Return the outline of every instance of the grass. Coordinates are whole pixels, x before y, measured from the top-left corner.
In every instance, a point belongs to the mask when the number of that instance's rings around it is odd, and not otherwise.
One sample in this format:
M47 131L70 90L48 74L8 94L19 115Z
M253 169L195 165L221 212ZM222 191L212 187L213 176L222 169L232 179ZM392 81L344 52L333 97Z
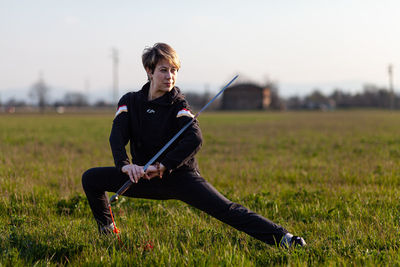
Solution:
M160 201L124 198L113 208L124 246L120 246L115 237L99 237L97 230L81 186L81 175L86 169L96 166L113 166L108 140L113 114L71 115L0 115L0 244L0 265L10 266L45 265L60 265L85 266L89 265L138 266L180 265L203 266L338 265L400 265L400 210L398 189L400 181L400 112L371 111L357 111L278 113L259 112L237 113L204 113L200 118L204 141L203 148L197 156L203 176L232 201L238 202L280 224L292 232L303 236L309 245L305 250L287 251L268 246L242 233L179 201Z

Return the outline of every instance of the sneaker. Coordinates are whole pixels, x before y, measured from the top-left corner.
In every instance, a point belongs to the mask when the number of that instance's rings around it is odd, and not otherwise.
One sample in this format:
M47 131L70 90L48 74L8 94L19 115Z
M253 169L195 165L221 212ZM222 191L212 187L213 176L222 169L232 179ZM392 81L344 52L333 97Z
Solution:
M112 234L114 231L115 227L113 223L111 223L111 224L99 227L99 230L100 234L106 234L104 235Z
M294 248L298 246L301 247L303 247L307 245L305 241L302 237L297 236L293 236L290 241L289 244L289 248Z
M286 234L282 239L280 243L281 246L287 249L289 248L302 247L306 246L306 243L302 237L297 236L293 236L290 234Z

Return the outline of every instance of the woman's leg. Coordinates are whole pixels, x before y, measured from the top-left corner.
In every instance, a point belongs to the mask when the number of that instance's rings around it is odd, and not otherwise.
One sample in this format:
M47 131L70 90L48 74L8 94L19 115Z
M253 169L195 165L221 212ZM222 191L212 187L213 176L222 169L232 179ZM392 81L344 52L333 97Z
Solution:
M111 225L112 221L108 205L109 201L106 192L117 192L121 187L129 178L128 176L120 172L114 167L98 167L87 170L82 176L82 185L95 219L100 229L105 226ZM155 178L151 180L140 179L138 183L132 185L124 194L124 196L154 199L168 199L173 198L168 187L164 186L160 178Z
M176 186L176 198L181 200L207 213L221 221L230 225L235 228L248 234L251 236L269 244L274 245L279 244L282 237L289 232L281 226L278 225L258 214L240 205L229 200L217 191L215 188L196 173L192 172L184 172L180 174L175 174L182 177L176 177L179 182Z

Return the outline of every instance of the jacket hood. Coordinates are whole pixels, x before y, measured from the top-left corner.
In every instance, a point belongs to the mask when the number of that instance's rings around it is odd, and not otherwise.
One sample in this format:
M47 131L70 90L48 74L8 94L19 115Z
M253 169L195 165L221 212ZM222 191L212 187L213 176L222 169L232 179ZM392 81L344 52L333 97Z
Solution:
M150 87L150 82L147 82L138 93L139 93L141 100L146 103L152 103L165 106L168 105L172 105L174 102L185 99L179 88L175 86L172 90L166 93L162 96L152 100L148 100L148 96Z

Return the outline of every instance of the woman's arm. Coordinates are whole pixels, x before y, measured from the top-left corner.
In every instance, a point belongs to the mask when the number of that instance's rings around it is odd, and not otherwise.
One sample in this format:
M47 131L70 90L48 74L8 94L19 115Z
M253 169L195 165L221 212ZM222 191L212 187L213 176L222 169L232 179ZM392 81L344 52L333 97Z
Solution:
M111 132L109 140L115 164L118 170L121 170L123 166L131 164L129 158L127 155L125 147L129 141L130 137L128 109L130 96L131 93L128 93L121 98L118 104L118 108L114 118Z
M168 152L161 161L161 164L168 170L173 170L179 167L192 158L199 150L201 146L202 142L202 137L200 128L196 119L181 135L173 149ZM177 131L183 128L186 124L192 120L193 116L186 102L182 102L176 114L177 126L178 124Z

